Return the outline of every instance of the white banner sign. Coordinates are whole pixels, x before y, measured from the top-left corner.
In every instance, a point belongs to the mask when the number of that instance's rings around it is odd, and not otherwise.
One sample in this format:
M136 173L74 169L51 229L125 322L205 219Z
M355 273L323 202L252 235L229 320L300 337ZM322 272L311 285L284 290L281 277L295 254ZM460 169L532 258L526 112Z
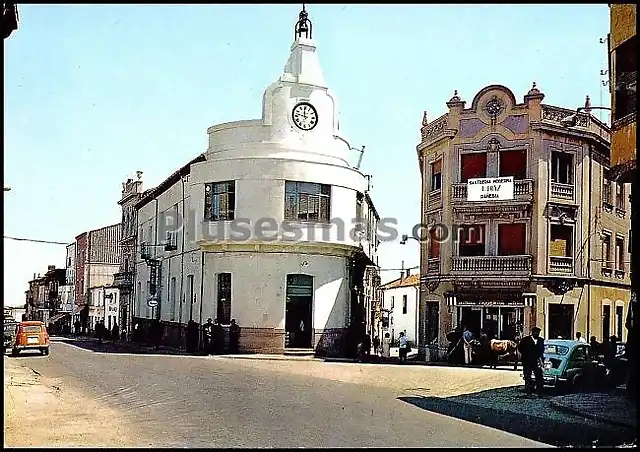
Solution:
M490 201L511 200L514 198L514 184L513 177L502 177L498 178L481 178L469 179L467 183L467 201L483 201L492 200Z

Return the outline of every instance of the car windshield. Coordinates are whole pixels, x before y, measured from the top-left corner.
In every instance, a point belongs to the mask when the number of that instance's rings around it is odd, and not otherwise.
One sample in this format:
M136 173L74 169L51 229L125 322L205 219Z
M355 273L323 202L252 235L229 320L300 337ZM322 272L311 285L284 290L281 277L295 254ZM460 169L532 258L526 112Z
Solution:
M22 326L24 327L22 329L23 333L40 333L41 331L41 327L37 325L33 326Z
M547 354L561 355L565 355L569 352L569 348L570 347L553 344L548 344L546 345L545 346L544 353Z

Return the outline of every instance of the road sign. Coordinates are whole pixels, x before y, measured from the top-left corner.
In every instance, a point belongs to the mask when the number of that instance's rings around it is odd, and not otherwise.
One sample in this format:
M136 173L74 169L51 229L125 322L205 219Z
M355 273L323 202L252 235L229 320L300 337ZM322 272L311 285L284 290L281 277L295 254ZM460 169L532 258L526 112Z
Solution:
M154 298L150 298L147 302L148 306L153 308L154 307L158 306L158 300Z
M483 178L469 179L467 186L467 201L481 201L494 200L498 201L503 200L510 200L514 198L514 184L513 177L490 178Z

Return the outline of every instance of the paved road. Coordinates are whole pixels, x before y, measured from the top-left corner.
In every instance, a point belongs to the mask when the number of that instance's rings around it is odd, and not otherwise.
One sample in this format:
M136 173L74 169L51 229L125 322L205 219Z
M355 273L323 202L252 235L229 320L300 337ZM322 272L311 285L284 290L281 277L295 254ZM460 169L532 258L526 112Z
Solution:
M130 427L153 438L153 446L198 447L444 447L458 446L521 447L539 447L543 444L502 431L428 411L398 398L396 393L388 390L246 367L232 360L219 360L202 357L98 353L54 341L50 357L26 356L15 358L43 375L57 379L61 387L74 387L122 413Z

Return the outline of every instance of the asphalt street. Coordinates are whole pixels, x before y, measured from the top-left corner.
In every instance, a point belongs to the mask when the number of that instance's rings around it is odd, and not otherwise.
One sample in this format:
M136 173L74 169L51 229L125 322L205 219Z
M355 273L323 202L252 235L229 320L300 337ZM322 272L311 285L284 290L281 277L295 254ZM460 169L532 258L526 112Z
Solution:
M142 435L152 438L152 446L165 447L475 447L542 447L546 445L510 433L422 409L397 397L396 393L383 389L257 369L249 369L232 360L218 360L205 357L101 353L54 341L49 357L25 355L15 358L39 373L58 380L61 388L73 387L122 414L129 426Z

